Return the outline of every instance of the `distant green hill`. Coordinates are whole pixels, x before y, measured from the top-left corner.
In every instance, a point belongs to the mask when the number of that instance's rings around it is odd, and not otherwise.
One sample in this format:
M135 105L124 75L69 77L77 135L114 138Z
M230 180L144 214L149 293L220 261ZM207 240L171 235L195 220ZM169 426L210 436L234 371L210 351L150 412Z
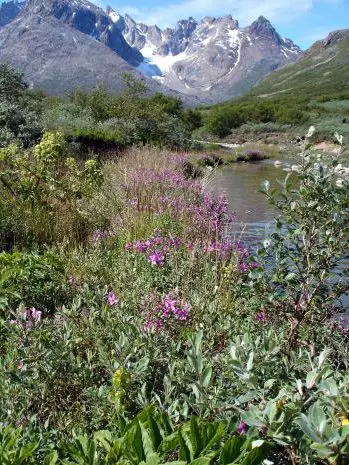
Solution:
M326 39L315 43L297 62L286 66L272 73L250 92L246 97L252 97L257 96L262 98L279 97L314 97L323 96L323 100L331 100L333 97L338 98L338 94L343 94L340 98L349 97L349 29L331 32Z

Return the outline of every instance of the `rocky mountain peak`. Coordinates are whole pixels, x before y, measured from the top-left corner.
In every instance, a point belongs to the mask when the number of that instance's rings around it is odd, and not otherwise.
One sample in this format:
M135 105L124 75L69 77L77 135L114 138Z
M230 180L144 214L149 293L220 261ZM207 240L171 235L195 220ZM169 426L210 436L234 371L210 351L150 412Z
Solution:
M337 43L349 38L349 30L347 29L345 30L340 30L332 31L322 42L322 46L325 47L331 46L336 44Z
M249 33L255 38L260 38L268 40L271 40L280 45L282 43L282 39L270 22L270 21L263 16L259 16L257 20L252 23L247 29Z
M124 19L119 14L109 7L106 11L87 0L27 0L22 12L21 16L34 15L45 17L53 17L60 21L101 42L110 48L131 65L137 66L143 59L141 53L136 49L130 46L123 36L122 32Z

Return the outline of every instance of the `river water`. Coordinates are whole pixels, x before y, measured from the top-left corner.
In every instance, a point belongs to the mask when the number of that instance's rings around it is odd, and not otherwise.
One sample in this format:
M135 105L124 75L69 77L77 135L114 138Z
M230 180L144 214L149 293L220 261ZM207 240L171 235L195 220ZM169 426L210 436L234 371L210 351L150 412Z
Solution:
M284 164L280 166L274 166L275 160L267 160L260 162L247 162L237 163L218 169L213 178L209 184L209 189L213 191L217 195L225 195L229 203L229 211L235 214L235 219L228 234L237 240L240 239L252 248L255 248L269 236L273 230L275 210L267 201L264 195L258 191L264 181L269 180L271 188L278 187L278 181L282 182L287 174L284 170L285 166L299 163L299 159L295 156L280 155L279 159ZM341 277L343 270L349 268L349 256L347 256L335 271ZM345 309L347 314L349 314L349 295L343 295L340 300Z
M228 199L230 211L235 214L235 221L229 234L239 237L245 242L255 245L259 242L264 240L270 233L273 224L273 220L275 212L273 208L267 201L264 195L258 191L264 181L269 180L271 187L277 187L278 181L282 181L285 177L287 173L283 171L283 167L274 167L274 160L266 160L261 162L243 162L233 164L218 170L210 183L210 188L218 195L225 195ZM283 160L284 163L290 163L291 159Z

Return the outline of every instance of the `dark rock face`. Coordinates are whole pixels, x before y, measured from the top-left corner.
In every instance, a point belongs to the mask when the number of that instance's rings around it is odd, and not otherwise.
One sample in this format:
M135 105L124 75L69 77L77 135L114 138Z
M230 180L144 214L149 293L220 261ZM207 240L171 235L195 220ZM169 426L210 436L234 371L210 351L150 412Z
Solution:
M0 29L0 61L9 63L15 68L24 73L26 81L30 87L43 89L49 93L56 94L61 94L76 87L90 89L100 82L110 91L119 92L124 86L119 76L119 72L127 72L135 70L130 65L105 45L89 37L51 16L43 17L30 13L17 19L16 22Z
M8 24L14 20L17 17L24 5L24 2L10 1L9 2L5 2L0 5L0 27L4 26Z
M30 14L36 14L43 17L52 16L56 18L62 22L103 43L110 48L131 65L136 66L144 59L139 51L128 44L119 29L114 23L110 16L104 10L85 0L28 0L21 14L23 16Z

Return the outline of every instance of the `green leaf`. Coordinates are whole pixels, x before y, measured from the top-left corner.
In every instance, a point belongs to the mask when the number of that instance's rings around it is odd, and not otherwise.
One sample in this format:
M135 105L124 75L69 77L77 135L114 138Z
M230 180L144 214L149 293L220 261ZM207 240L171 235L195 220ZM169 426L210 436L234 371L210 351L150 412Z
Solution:
M153 456L155 452L155 448L148 430L147 430L141 422L139 422L140 430L141 428L142 441L143 449L146 459L147 461L151 455L152 456Z
M190 433L191 433L190 437L192 445L193 450L193 454L192 459L196 459L200 454L204 448L203 440L202 440L199 426L197 417L193 417L190 422Z
M242 451L241 452L242 447L246 440L242 437L235 436L230 438L226 441L221 449L219 460L219 465L227 465L233 462L238 459Z
M297 421L297 422L305 434L314 441L318 443L322 443L322 440L315 430L312 427L307 417L303 414L301 414L301 416Z
M202 374L202 384L204 388L208 388L208 387L210 384L211 379L212 375L212 368L211 366L207 366L204 370Z
M179 441L178 432L175 432L170 435L165 437L162 441L157 450L158 453L163 456L164 455L171 452L179 445Z
M190 462L190 465L208 465L212 462L213 458L211 457L200 457L194 460L195 461Z
M178 437L180 446L179 451L179 457L177 457L181 460L183 460L187 463L191 462L192 455L186 442L183 436L183 428L180 428L178 432Z
M264 460L267 456L268 452L268 448L266 444L263 444L263 446L252 449L241 463L241 465L260 465Z
M45 457L43 461L43 465L56 465L58 461L58 455L56 451L53 451Z

